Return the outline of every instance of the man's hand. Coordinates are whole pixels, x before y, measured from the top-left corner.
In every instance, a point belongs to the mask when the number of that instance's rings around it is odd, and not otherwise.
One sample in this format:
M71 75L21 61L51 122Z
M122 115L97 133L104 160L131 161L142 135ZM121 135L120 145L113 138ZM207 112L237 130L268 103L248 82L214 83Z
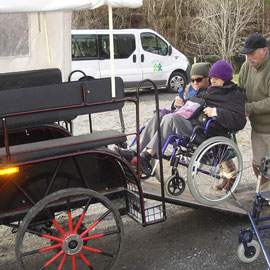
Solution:
M209 107L207 107L203 109L203 111L208 117L212 117L213 112L213 108Z
M246 103L245 106L245 116L247 117L251 114L247 112Z
M176 107L180 107L184 105L184 101L178 96L177 97L176 95L175 100L174 106Z

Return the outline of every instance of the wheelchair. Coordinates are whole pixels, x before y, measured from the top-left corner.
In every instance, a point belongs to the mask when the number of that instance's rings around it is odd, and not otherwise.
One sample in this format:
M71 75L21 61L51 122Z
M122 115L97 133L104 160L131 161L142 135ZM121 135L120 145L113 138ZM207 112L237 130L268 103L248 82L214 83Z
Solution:
M235 190L242 176L243 162L241 154L237 144L236 136L234 132L225 131L217 134L214 129L215 119L207 119L205 126L196 126L189 138L176 135L169 136L162 149L162 157L170 161L171 171L171 176L165 182L165 190L168 196L173 197L179 197L184 191L187 183L190 192L196 200L203 204L212 205L216 205L227 199ZM223 177L235 179L233 183L228 191L220 191L215 188L221 182ZM153 171L151 175L160 180L160 176L158 166L158 161L152 162ZM187 168L186 181L179 171L178 164ZM170 145L172 151L170 155L165 154ZM226 164L230 164L233 168L226 168Z

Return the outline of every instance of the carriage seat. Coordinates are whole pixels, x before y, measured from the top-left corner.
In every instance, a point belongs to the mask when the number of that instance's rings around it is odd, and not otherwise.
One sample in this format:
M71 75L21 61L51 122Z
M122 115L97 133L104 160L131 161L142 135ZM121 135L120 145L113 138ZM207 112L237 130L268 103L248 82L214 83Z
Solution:
M126 142L126 135L122 132L115 130L107 130L94 132L84 135L74 136L61 138L49 139L37 142L26 143L12 146L8 144L8 136L9 132L15 129L24 129L72 118L82 115L118 110L122 109L124 105L124 88L122 78L115 77L116 89L116 97L112 98L110 78L81 82L74 82L32 87L28 87L21 89L10 89L0 91L0 131L7 146L0 149L0 162L1 166L6 166L11 163L14 164L30 163L55 158L74 155L88 151L91 149L112 144L120 144Z
M37 162L43 160L48 160L53 158L57 158L80 153L86 152L94 148L112 144L120 144L125 142L126 138L125 134L115 130L106 130L83 135L54 139L38 142L19 145L9 147L10 153L11 162L13 165L16 164L32 162ZM5 148L0 148L0 162L2 165L6 165L8 160L7 159Z
M3 90L20 89L30 87L49 85L62 83L62 77L61 70L57 68L53 68L49 69L44 69L24 71L15 72L7 73L1 73L0 76L0 91Z

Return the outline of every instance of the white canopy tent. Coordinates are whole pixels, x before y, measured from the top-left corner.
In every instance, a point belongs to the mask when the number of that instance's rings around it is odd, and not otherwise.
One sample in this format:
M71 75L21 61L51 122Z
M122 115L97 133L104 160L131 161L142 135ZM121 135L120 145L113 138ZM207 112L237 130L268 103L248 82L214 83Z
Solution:
M43 12L56 11L73 10L90 9L94 9L104 5L114 8L120 7L135 8L139 8L142 4L142 0L1 0L0 5L0 13L8 13L31 12Z
M2 27L7 27L10 29L0 29L1 39L0 44L0 48L8 48L10 44L15 46L17 50L20 44L24 50L24 54L20 51L15 53L8 52L5 56L0 54L0 73L36 69L57 67L61 69L65 81L71 70L71 22L72 10L94 9L104 5L108 5L109 15L110 40L111 44L110 48L112 57L111 64L112 90L113 98L115 95L113 45L113 39L112 30L113 26L112 19L112 9L117 7L138 8L142 5L142 0L0 0L0 14L6 14L1 16L16 16L16 13L27 13L27 25L25 25L25 31L21 31L21 36L15 41L7 39L15 29L15 25L5 26L4 23L8 21L6 17L2 18ZM27 49L22 43L27 43ZM28 39L24 36L28 34ZM14 21L11 17L12 23Z

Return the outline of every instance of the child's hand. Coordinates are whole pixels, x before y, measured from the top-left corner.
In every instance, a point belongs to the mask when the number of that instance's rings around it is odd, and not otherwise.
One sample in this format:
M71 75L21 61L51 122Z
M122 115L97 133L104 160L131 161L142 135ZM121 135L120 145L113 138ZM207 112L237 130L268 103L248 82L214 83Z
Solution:
M184 105L184 101L178 96L176 96L174 106L176 107L180 107Z

